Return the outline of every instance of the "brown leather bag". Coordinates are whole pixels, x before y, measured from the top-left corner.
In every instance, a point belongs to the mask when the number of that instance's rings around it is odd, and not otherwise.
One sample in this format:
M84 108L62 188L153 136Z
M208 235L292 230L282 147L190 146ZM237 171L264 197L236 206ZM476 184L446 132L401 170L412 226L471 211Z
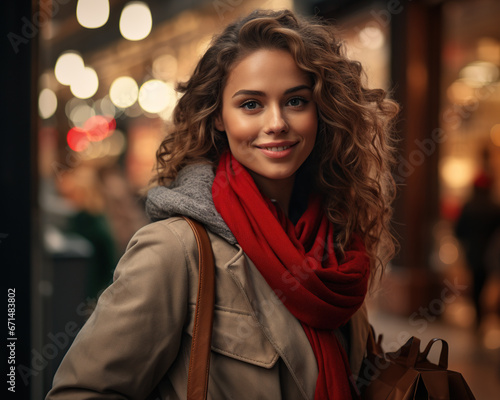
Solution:
M214 258L210 240L204 227L199 223L188 218L184 217L194 232L198 248L199 262L199 278L197 299L195 312L187 386L187 400L203 400L207 398L210 360L212 330L215 290L215 275Z
M420 340L413 336L397 352L384 353L381 346L381 335L376 342L373 327L367 342L367 353L357 382L357 386L361 393L361 399L366 400L426 400L430 399L449 400L476 400L466 382L461 374L455 371L448 370L448 344L445 340L436 338L430 341L423 352L420 352ZM427 358L432 346L437 342L441 342L442 346L438 365L431 363Z

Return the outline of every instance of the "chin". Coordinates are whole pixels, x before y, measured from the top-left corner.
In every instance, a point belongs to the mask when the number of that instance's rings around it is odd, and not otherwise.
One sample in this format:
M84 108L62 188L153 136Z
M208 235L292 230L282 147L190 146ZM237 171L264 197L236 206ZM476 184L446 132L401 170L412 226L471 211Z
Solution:
M271 180L285 180L290 178L294 176L296 170L292 171L289 170L285 171L261 171L261 173L257 173L264 178Z

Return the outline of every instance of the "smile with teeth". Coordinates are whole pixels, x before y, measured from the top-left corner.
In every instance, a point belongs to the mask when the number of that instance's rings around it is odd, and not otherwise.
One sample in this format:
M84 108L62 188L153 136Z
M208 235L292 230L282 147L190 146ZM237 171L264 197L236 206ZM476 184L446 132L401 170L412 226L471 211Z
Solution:
M293 146L284 146L280 147L265 147L263 148L269 151L275 151L275 152L279 151L283 151Z
M280 152L285 151L296 145L298 143L293 143L289 144L280 146L272 146L267 145L256 146L261 149L272 152Z

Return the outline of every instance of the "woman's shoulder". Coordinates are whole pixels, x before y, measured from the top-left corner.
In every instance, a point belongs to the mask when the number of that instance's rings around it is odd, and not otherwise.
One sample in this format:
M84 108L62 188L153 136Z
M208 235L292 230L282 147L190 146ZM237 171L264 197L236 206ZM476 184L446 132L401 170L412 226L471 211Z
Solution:
M127 247L127 252L136 247L154 248L154 251L158 254L178 254L183 253L188 260L197 254L197 243L193 232L190 226L182 216L177 216L149 223L137 231L130 241ZM211 232L209 226L207 230L216 259L230 259L241 250L217 234Z
M191 229L183 217L177 216L149 223L138 230L131 239L127 247L127 250L138 243L138 242L149 241L153 243L158 242L165 246L185 245L187 240L191 244L196 244L195 239L191 233Z

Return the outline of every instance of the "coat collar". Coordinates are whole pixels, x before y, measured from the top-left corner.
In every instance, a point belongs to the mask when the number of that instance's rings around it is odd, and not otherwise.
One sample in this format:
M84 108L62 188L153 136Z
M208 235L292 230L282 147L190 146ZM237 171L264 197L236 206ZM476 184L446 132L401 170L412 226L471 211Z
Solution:
M307 337L298 320L292 315L267 283L251 260L246 256L240 246L236 246L240 249L236 255L226 266L229 273L250 306L261 330L280 356L287 367L305 399L313 399L318 373L317 362Z

